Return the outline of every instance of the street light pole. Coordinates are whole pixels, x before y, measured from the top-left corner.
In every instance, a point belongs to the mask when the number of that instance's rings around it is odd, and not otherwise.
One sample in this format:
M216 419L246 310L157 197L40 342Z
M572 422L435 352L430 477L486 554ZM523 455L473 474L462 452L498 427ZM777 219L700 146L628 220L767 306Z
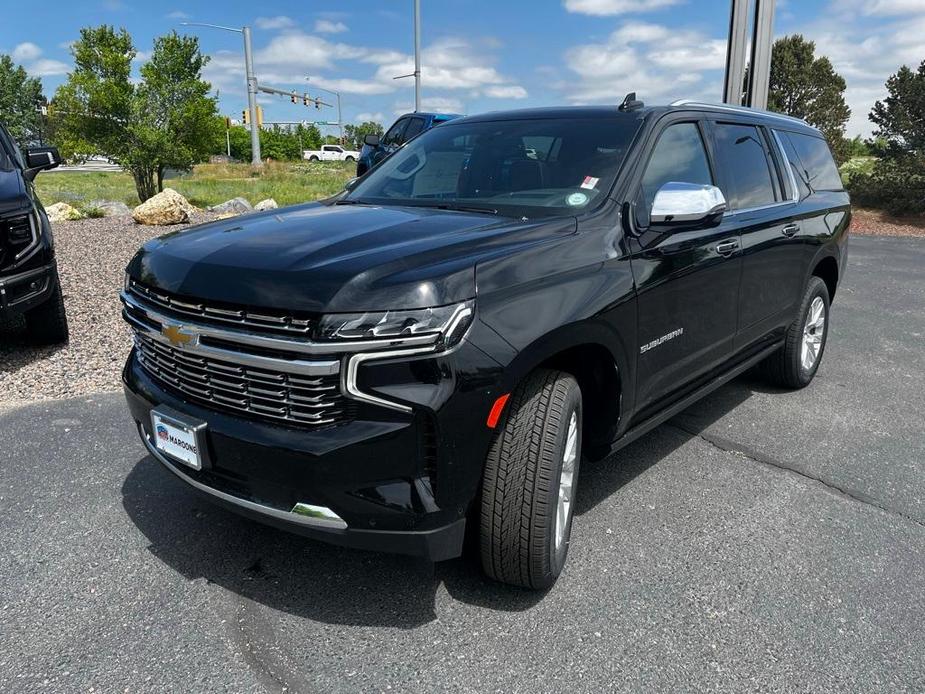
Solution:
M257 90L257 80L254 74L253 66L250 28L246 26L239 28L229 27L210 23L192 22L180 22L184 26L199 26L218 29L242 34L244 41L245 72L247 83L248 109L250 118L252 153L252 166L258 167L262 165L259 135L259 128L257 118L257 104L256 100Z
M415 85L415 112L419 112L421 108L421 48L420 44L421 32L421 23L420 0L414 0L414 53L415 67L414 71Z
M262 165L262 161L260 148L259 129L256 98L257 94L257 80L254 74L251 43L251 34L249 26L244 26L242 30L244 41L245 64L248 94L248 107L250 112L252 156L252 166L258 167Z

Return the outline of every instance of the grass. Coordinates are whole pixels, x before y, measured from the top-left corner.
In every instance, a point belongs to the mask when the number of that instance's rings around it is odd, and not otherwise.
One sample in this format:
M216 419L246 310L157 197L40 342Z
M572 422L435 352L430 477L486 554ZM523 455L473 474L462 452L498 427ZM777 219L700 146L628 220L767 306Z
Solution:
M344 162L305 162L295 163L273 162L256 171L248 164L198 164L192 172L165 180L164 186L173 188L186 197L194 206L207 207L240 196L254 204L266 198L273 198L282 206L328 197L342 189L345 182L355 175L355 164ZM45 206L61 201L82 209L92 208L91 202L101 200L123 201L132 208L140 203L130 174L118 172L45 172L36 179L37 193Z

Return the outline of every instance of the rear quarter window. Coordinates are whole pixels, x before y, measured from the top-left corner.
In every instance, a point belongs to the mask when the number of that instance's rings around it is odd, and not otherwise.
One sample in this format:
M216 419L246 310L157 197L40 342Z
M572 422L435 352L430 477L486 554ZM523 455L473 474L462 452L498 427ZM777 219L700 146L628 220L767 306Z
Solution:
M824 138L811 135L793 132L788 132L784 134L789 139L795 150L804 173L804 179L813 191L838 191L843 190L843 183L827 143Z

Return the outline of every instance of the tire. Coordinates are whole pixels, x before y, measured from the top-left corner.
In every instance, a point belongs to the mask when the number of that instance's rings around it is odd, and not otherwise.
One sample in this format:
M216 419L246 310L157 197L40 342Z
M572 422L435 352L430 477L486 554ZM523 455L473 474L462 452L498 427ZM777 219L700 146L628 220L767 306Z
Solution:
M318 162L319 160L320 159L316 156L310 156L308 161L311 162Z
M345 159L346 162L355 162L355 158L351 156L347 156Z
M544 589L553 585L564 567L567 555L574 507L575 489L581 457L582 400L578 382L570 375L561 371L536 370L511 395L503 421L493 440L486 462L482 487L479 543L483 569L488 576L500 582L532 589ZM569 450L572 472L567 505L560 507L560 482ZM575 438L570 446L569 433Z
M32 309L24 314L26 325L27 334L32 341L37 344L47 345L62 344L67 342L69 338L69 333L60 281L55 276L54 281L54 289L50 298L42 304Z
M791 389L799 389L808 385L813 379L820 365L826 345L829 323L830 299L826 284L820 278L812 276L808 283L795 320L787 331L784 346L765 360L762 364L764 375L772 384ZM812 347L805 341L804 337L816 346L814 354Z

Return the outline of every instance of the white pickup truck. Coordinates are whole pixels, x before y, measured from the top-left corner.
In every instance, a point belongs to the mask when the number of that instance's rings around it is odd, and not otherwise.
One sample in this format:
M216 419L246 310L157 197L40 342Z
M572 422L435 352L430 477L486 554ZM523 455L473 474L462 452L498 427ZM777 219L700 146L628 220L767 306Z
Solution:
M357 160L359 156L359 152L345 149L338 145L323 145L320 150L303 150L303 158L312 161L344 161L353 162Z

